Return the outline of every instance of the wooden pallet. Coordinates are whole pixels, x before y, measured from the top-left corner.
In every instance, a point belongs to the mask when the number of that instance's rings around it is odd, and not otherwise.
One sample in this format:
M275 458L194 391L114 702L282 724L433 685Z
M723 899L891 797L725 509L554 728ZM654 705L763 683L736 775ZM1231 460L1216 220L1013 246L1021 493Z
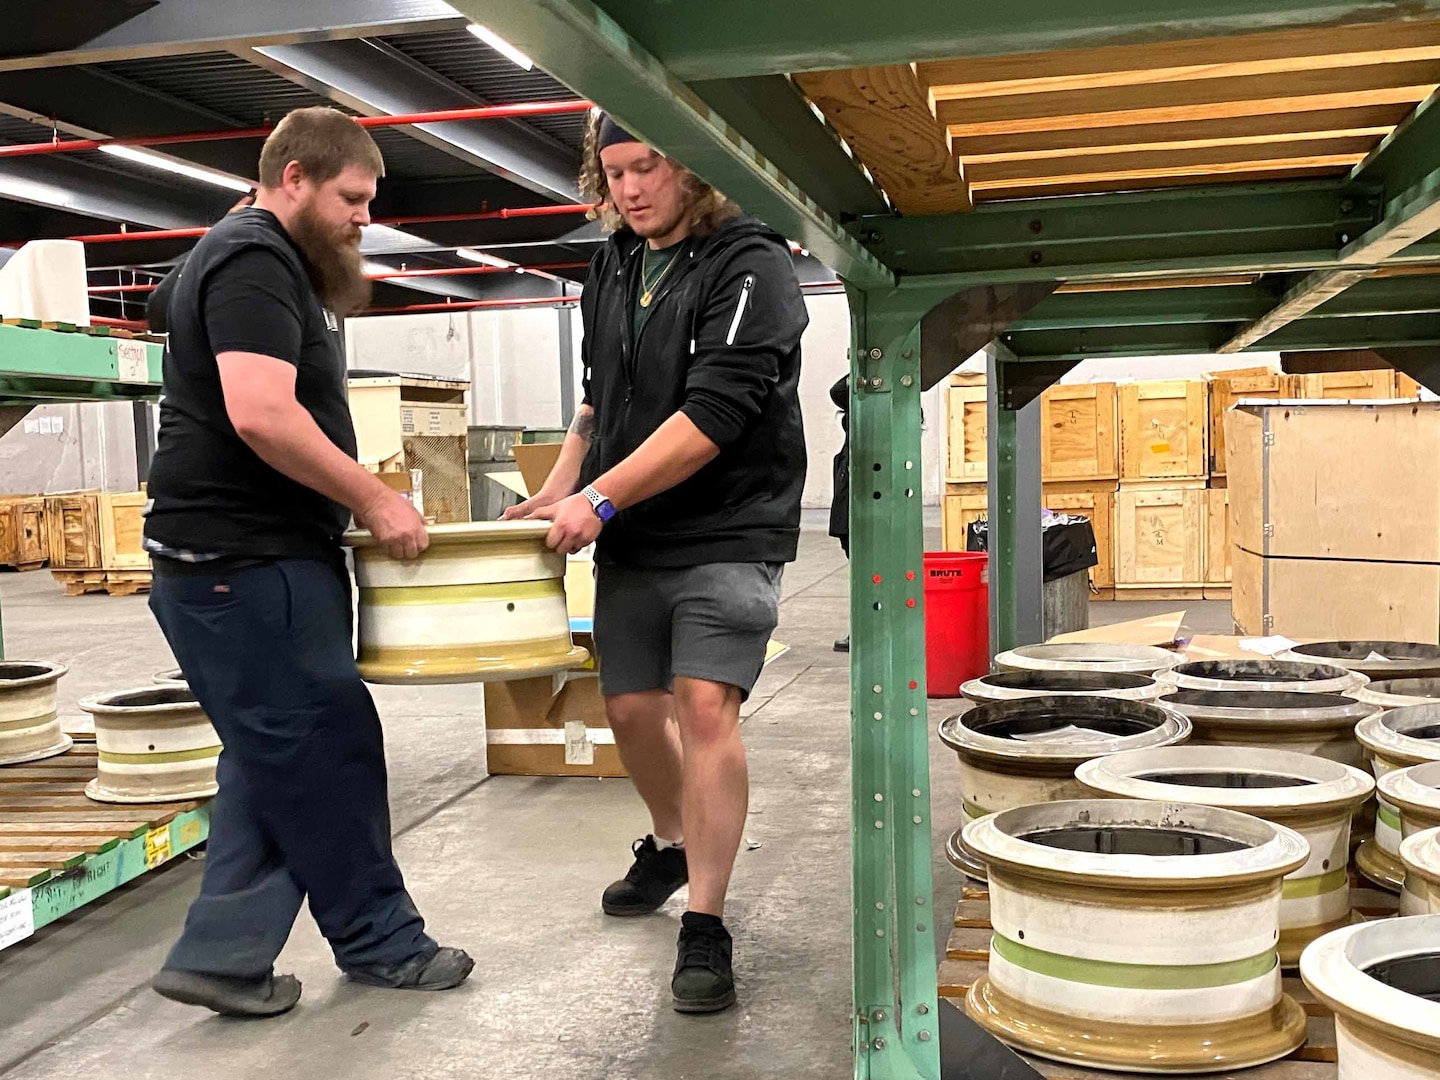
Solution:
M955 912L953 928L947 942L945 959L939 965L937 977L939 995L963 1010L966 992L987 970L992 930L988 892L983 883L967 879ZM1214 1074L1168 1074L1180 1080L1199 1080L1203 1075L1215 1080L1244 1077L1248 1080L1336 1080L1336 1044L1333 1015L1296 976L1284 976L1283 989L1302 1007L1308 1018L1307 1040L1304 1045L1282 1060L1232 1073ZM1122 1074L1019 1054L1046 1080L1117 1080ZM1352 884L1352 908L1362 918L1388 917L1397 913L1398 898L1357 881Z
M144 804L110 804L91 801L83 791L98 770L95 744L79 745L62 755L32 763L0 767L0 906L7 928L14 926L12 905L30 906L23 915L30 930L46 925L198 844L208 836L208 800Z
M112 596L129 596L142 591L149 592L153 575L147 570L52 570L53 578L65 587L65 596L77 596L94 592L104 592Z

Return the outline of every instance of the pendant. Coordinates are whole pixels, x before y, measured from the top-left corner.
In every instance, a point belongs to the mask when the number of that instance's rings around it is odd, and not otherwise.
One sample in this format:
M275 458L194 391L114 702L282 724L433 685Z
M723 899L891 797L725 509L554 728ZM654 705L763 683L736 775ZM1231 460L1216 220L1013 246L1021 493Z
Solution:
M642 308L648 308L652 301L652 296L651 292L647 290L639 297L639 303Z

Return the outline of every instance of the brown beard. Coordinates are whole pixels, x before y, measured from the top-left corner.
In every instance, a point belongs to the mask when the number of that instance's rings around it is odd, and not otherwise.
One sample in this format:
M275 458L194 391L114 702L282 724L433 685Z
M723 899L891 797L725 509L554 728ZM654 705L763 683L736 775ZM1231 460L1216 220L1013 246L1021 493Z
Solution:
M369 305L373 289L372 282L365 277L359 246L359 229L348 224L338 231L329 231L308 206L304 206L292 217L288 231L303 255L313 284L326 306L338 316L345 317L361 311Z

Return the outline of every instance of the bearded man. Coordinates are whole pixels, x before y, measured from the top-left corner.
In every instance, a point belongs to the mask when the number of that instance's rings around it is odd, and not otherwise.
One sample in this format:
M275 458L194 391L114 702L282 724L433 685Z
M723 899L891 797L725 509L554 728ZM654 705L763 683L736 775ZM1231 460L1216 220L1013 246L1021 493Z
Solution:
M399 989L443 990L465 981L474 964L461 949L441 948L427 935L393 856L381 725L352 653L351 588L340 539L353 514L396 558L415 558L429 543L424 523L412 505L357 463L338 321L369 303L358 244L384 163L371 137L351 119L330 108L307 108L288 114L263 145L255 205L228 215L197 244L179 275L170 304L158 446L150 475L145 540L155 570L150 605L195 695L223 740L202 892L189 910L184 932L151 985L165 997L228 1015L269 1016L287 1011L300 999L300 983L272 968L305 898L342 971L357 982Z

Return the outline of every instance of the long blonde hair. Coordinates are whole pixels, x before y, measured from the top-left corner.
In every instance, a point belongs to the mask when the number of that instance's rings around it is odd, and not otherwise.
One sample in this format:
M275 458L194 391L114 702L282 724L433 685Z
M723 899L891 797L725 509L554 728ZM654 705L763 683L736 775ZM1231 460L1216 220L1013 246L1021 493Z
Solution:
M587 216L600 220L607 231L616 231L625 225L623 217L614 205L600 157L599 134L602 114L593 109L589 116L583 147L579 184L582 195L596 207ZM691 235L701 237L709 236L723 224L741 213L740 208L723 194L688 170L672 162L672 166L680 173L682 189L688 209L687 223Z

